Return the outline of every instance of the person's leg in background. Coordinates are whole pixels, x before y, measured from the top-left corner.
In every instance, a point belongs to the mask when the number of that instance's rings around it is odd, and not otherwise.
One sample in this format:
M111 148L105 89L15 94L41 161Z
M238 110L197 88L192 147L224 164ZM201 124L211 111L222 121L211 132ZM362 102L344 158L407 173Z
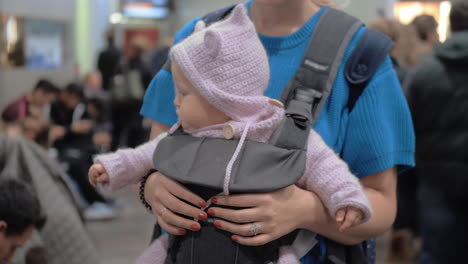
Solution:
M127 146L133 148L138 146L148 141L149 135L149 131L143 127L143 116L139 114L139 110L141 107L142 102L137 100L132 101L128 108L130 116L127 124L128 128Z
M468 248L468 212L466 209L466 204L461 204L459 200L450 202L447 198L445 193L422 183L419 188L418 197L420 204L420 232L422 240L422 249L419 261L420 264L435 264L458 263L466 263L466 251Z
M61 160L67 164L68 168L68 173L78 186L81 194L89 206L84 211L84 216L86 220L99 220L110 219L116 217L116 212L109 200L104 197L93 187L90 184L87 177L88 169L91 165L90 155L80 155L79 151L67 150L61 156Z
M111 150L114 151L118 149L122 144L126 144L126 142L123 142L122 138L122 134L125 134L125 131L126 121L128 121L128 113L126 113L126 108L124 103L118 102L113 102L112 105L112 121L113 125L112 134L112 139Z

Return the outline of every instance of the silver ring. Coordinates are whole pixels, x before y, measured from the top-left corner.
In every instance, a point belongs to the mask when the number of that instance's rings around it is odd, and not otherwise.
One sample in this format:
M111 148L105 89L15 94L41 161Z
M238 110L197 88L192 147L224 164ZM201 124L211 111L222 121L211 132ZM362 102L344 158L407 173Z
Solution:
M252 235L253 233L253 236L256 236L259 232L261 228L262 227L260 223L254 223L250 226L249 231Z
M160 210L159 215L162 217L164 213L168 210L166 207L164 207Z

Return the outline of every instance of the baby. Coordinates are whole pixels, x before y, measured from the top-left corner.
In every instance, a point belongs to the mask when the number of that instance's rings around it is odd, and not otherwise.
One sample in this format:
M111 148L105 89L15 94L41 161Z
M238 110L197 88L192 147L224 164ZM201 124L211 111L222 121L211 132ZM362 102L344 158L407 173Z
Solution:
M194 137L219 138L231 139L240 138L239 147L247 140L265 143L269 141L285 114L282 103L263 96L269 82L270 75L267 55L258 37L253 24L248 17L244 5L238 5L226 19L205 28L203 22L199 22L194 33L171 49L172 72L176 90L175 104L179 122L171 128L169 135L179 128ZM341 231L369 220L372 213L371 206L357 179L349 170L346 164L329 148L315 131L311 130L308 140L306 164L304 174L296 184L300 187L317 193L333 218L339 223ZM101 155L96 158L96 163L89 169L89 179L92 185L100 184L104 190L112 191L140 181L147 171L153 168L153 153L158 151L158 145L168 134L164 133L155 139L134 149L120 150L113 154ZM164 263L166 242L162 242L160 238L144 253L151 256L138 263ZM279 259L286 263L300 263L292 251L280 250ZM224 182L228 182L232 166L227 166ZM236 150L231 161L235 161L240 154ZM163 256L156 261L154 251ZM224 194L228 193L225 183Z

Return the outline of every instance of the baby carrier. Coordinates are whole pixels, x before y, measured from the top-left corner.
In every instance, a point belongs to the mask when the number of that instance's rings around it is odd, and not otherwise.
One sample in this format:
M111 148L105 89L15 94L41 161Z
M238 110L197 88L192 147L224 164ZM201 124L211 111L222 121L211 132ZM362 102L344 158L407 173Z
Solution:
M317 119L320 111L332 89L335 78L350 42L362 25L361 21L340 11L333 9L327 9L320 18L298 71L280 96L285 108L285 115L269 142L265 143L246 140L238 157L233 164L229 182L224 182L226 168L239 143L236 139L197 138L186 134L180 129L160 141L154 156L154 167L165 175L181 183L205 199L219 194L226 186L231 193L250 193L269 192L283 188L296 183L303 174L305 169L307 141L311 128ZM206 221L199 221L203 228L197 232L188 231L187 235L179 237L171 236L166 264L205 263L275 263L278 258L278 248L284 245L291 245L299 257L305 256L317 242L311 232L304 230L297 231L260 247L251 247L239 245L231 240L231 234L216 228L212 225L214 219L210 218ZM346 65L345 75L350 87L348 106L350 113L366 85L393 45L388 38L372 30L366 30ZM328 241L328 254L321 257L322 263L368 263L368 259L359 247L347 247ZM206 25L221 20L232 11L233 7L228 7L209 14L202 18ZM165 70L170 70L169 61L165 66Z

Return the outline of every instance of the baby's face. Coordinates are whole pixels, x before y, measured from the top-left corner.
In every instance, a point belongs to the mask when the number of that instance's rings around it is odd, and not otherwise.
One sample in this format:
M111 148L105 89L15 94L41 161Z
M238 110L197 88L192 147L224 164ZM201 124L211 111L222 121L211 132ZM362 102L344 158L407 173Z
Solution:
M174 81L176 88L176 97L173 104L176 106L176 112L181 122L181 124L185 131L193 131L207 126L224 123L230 120L224 113L214 107L206 101L183 74L179 67L173 61L172 66L172 72Z

